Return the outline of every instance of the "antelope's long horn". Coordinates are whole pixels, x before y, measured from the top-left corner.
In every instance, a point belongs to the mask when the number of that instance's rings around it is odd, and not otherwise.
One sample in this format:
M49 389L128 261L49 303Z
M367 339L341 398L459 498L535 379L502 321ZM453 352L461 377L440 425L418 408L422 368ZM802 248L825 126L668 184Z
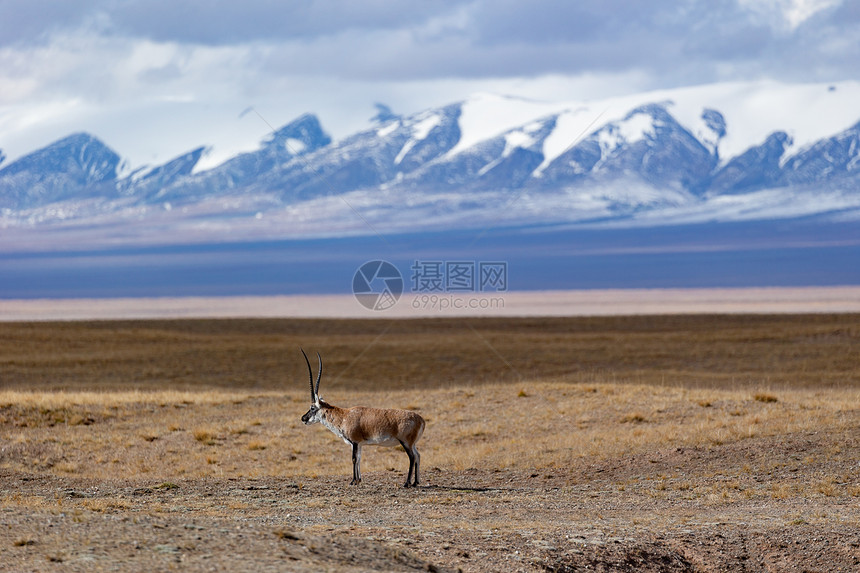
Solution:
M303 349L300 349L306 361L308 368L309 372L309 376L311 395L312 400L314 402L316 395L314 387L313 375L310 363L308 358ZM318 387L318 382L317 385Z
M322 372L322 360L320 355L318 351L319 368L318 371L318 375L316 383L315 395L318 396L319 394L319 386L321 378Z

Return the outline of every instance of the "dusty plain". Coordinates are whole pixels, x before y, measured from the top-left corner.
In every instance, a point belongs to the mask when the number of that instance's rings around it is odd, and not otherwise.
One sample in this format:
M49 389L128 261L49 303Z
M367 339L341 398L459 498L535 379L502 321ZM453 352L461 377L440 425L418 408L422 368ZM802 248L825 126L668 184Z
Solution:
M860 314L809 314L706 314L594 317L468 317L402 320L272 319L133 320L0 323L0 571L858 571L860 561ZM321 426L304 427L299 420L309 405L307 371L298 347L325 357L321 394L330 402L415 409L426 418L420 488L402 489L408 459L401 449L364 449L364 483L350 487L350 449Z
M353 295L319 295L180 297L77 299L0 299L0 321L94 320L180 318L355 318L360 319L466 317L603 316L656 314L775 313L860 313L860 286L788 287L610 289L541 291L466 292L458 293L403 293L395 305L382 311L369 310L360 304Z

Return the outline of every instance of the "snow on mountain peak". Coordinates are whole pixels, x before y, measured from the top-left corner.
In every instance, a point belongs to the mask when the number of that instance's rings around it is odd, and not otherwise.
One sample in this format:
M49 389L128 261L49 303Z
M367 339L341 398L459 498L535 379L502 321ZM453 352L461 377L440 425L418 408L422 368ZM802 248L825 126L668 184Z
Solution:
M608 124L598 132L598 142L604 156L623 146L632 144L655 134L655 121L653 117L643 110L639 110L622 120Z
M403 146L395 158L394 163L398 166L407 154L412 150L417 143L426 139L434 128L442 124L443 119L438 113L424 113L419 116L416 122L411 125L411 137Z
M699 138L709 129L703 115L705 109L719 110L724 119L725 136L720 138L718 147L720 159L723 163L751 148L762 144L774 131L784 131L791 136L794 145L786 153L799 150L817 141L837 134L860 119L860 82L848 81L831 84L787 84L764 81L716 84L656 92L640 96L662 96L672 101L668 110L682 125Z
M541 102L510 97L489 93L479 93L472 96L462 103L459 121L461 136L457 144L446 155L451 157L482 142L499 136L533 122L540 118L557 114L565 110L570 104L566 102L557 103Z
M532 134L525 130L515 130L504 135L505 143L505 149L503 150L502 157L507 157L517 148L528 148L535 144L535 140Z
M399 128L401 124L399 120L395 120L387 123L378 128L376 133L378 138L384 138L391 134Z
M426 139L433 128L441 124L442 120L441 116L435 113L432 113L420 118L412 127L413 139L421 141L420 140Z
M824 84L786 84L768 81L715 84L655 91L590 101L545 102L519 99L490 93L476 93L461 104L461 140L447 155L451 157L481 142L497 137L535 121L556 115L556 129L544 140L544 160L536 171L538 175L556 158L579 141L611 123L623 121L632 109L657 102L709 150L718 154L723 163L762 143L775 131L786 131L791 137L794 146L787 153L800 150L816 141L835 135L860 120L860 82L852 81ZM641 134L648 118L640 117L622 128L618 135L632 141Z

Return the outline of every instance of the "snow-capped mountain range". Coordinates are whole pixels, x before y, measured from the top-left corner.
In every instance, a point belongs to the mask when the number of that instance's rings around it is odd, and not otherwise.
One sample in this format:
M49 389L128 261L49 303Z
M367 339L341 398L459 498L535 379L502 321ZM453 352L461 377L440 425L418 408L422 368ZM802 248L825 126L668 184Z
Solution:
M845 82L829 85L723 84L646 93L594 102L539 102L481 93L463 101L401 117L382 105L370 128L334 142L314 115L307 113L270 134L256 151L241 153L212 168L198 168L208 149L202 145L164 165L131 168L105 143L86 133L76 133L4 165L0 151L0 226L5 242L16 241L50 245L52 241L111 244L215 241L395 233L409 231L539 225L630 226L824 216L845 220L860 218L860 82Z

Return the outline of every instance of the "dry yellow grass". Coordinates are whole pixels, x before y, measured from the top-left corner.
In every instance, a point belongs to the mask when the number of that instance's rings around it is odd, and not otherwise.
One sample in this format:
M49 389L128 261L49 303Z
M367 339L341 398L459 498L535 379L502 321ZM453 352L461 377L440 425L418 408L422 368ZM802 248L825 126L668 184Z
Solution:
M383 392L336 391L327 398L342 405L369 404L391 407L417 406L429 423L420 447L424 466L459 471L474 467L521 471L567 467L584 459L619 458L664 449L723 445L757 437L812 431L843 432L856 425L860 408L860 390L783 390L776 401L760 401L757 391L700 389L592 382L586 386L557 382L532 382L527 396L522 396L522 384L494 384L471 389L402 390ZM212 390L198 394L157 391L145 393L109 392L0 392L4 424L0 425L0 439L5 445L0 467L18 472L130 479L146 474L160 480L209 476L229 477L260 476L306 477L349 473L349 449L321 426L305 427L299 419L307 406L303 389L285 393L246 393ZM407 457L398 449L373 448L364 455L364 471L405 470ZM822 493L829 491L826 481L814 486ZM88 425L74 423L76 419L93 420ZM255 424L236 423L255 418Z

